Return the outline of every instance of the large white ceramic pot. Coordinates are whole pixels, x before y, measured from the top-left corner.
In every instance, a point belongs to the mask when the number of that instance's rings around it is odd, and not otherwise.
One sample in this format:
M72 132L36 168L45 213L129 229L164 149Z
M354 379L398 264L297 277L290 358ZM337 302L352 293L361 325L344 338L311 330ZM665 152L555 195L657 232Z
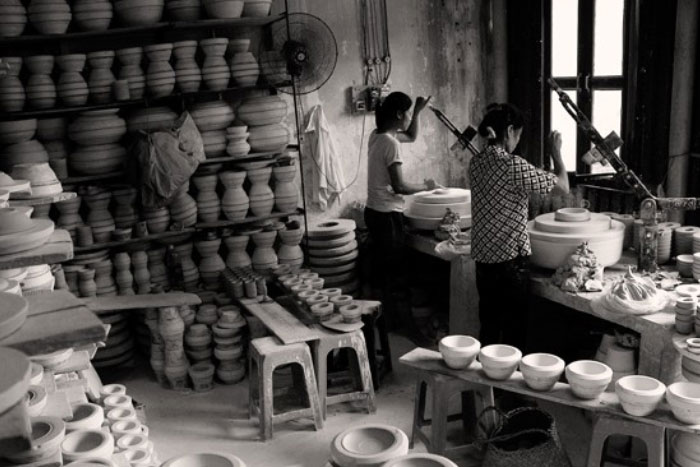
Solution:
M372 424L352 427L336 435L331 444L331 455L335 465L348 466L380 466L393 459L408 454L409 443L406 434L398 428L388 425Z
M278 96L273 95L269 96L250 97L244 100L242 104L238 107L236 115L243 122L247 125L254 126L270 125L281 123L287 114L287 103Z

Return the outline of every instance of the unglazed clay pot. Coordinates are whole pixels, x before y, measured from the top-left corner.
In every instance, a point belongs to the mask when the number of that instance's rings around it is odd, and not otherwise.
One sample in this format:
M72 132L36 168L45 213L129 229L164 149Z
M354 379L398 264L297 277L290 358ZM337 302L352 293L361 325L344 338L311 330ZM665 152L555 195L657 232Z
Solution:
M4 121L0 121L0 144L7 145L31 140L35 134L37 126L37 119L26 119L24 120Z
M228 45L228 38L213 38L211 39L204 39L200 41L200 46L206 55L202 70L202 76L208 88L215 91L227 88L231 75L224 56Z
M178 117L178 115L170 109L166 107L151 107L137 110L130 114L127 123L127 131L132 132L140 130L150 132L158 130L162 130L170 128Z
M218 290L220 283L219 275L226 267L225 263L219 255L218 250L222 240L217 238L216 239L199 241L194 243L194 245L201 257L199 265L199 274L205 286L208 290Z
M198 215L199 219L203 222L215 222L219 217L221 210L221 204L218 196L216 192L217 178L216 174L194 177L193 176L192 180L198 190L197 199L196 198Z
M230 61L230 72L235 84L242 87L249 86L254 86L257 82L260 72L259 64L251 52L243 52L234 54Z
M233 221L241 220L245 219L249 209L250 204L248 196L243 188L243 183L246 177L246 172L226 171L219 173L219 177L226 190L222 199L222 209L227 219Z
M249 126L259 126L276 124L281 123L287 114L287 103L278 96L277 95L266 96L250 97L244 100L242 104L238 107L236 114L239 119Z
M275 207L281 212L292 212L297 208L298 202L298 191L294 181L296 174L296 166L281 166L272 168L275 182L274 196L275 194Z
M161 233L167 230L170 223L170 213L167 207L153 208L149 208L143 207L143 217L147 224L149 233Z
M69 167L79 173L89 175L96 175L109 173L114 171L123 165L126 160L126 150L121 144L98 144L97 145L79 146L69 155L68 160Z
M271 231L267 232L263 231L252 234L253 240L256 246L252 258L252 264L255 271L265 271L273 267L278 265L278 258L273 248L274 243L277 235L277 231Z
M201 18L201 4L200 0L168 0L165 5L166 12L169 19L176 21L195 21Z
M87 103L89 92L87 83L81 74L85 65L86 58L85 54L71 54L56 57L56 62L62 71L56 87L59 98L64 105L73 106L81 106Z
M84 223L79 213L81 202L81 197L77 196L76 197L62 202L56 203L56 206L60 214L57 220L57 225L61 228L67 230L71 235L71 237L75 238L77 227Z
M15 111L21 111L24 107L26 96L25 89L19 77L23 61L21 57L3 57L2 60L9 67L5 76L0 77L0 111L12 112Z
M164 7L164 0L114 0L114 6L115 12L117 17L123 26L129 27L136 26L146 26L158 23L162 18Z
M75 0L72 9L74 23L80 30L87 31L103 31L108 29L113 17L113 8L110 0Z
M31 163L41 163L48 162L49 158L44 146L36 140L29 140L4 147L0 152L0 164L5 171L9 172L15 165Z
M147 266L148 264L148 258L145 251L134 251L131 255L131 261L133 268L133 274L134 280L138 294L146 294L150 293L151 289L150 273Z
M166 248L162 247L160 248L155 248L147 250L149 271L151 278L151 282L160 285L165 290L170 289L170 283L165 263Z
M200 132L207 132L226 129L234 120L234 113L232 108L224 101L211 101L213 102L196 103L190 110L191 115Z
M192 252L193 246L192 242L188 242L179 245L175 245L174 248L181 266L185 290L190 291L196 289L199 281L199 271L192 258Z
M245 0L245 5L243 11L243 16L248 17L264 17L269 15L271 8L272 0Z
M90 210L87 219L87 224L91 226L94 240L99 243L108 242L115 227L114 220L108 209L111 198L111 192L107 191L97 191L97 192L83 196Z
M267 125L250 127L248 140L253 152L275 152L282 151L289 143L290 133L286 126L282 124Z
M133 276L130 269L131 267L131 258L127 252L120 252L115 253L113 261L115 269L115 281L119 291L119 295L135 295L134 291Z
M288 71L287 61L279 51L266 51L261 53L259 58L260 66L264 79L270 84L275 85L283 83L287 83L291 81L291 76Z
M24 62L31 74L25 90L29 105L37 109L48 109L55 107L57 93L55 85L50 75L53 69L54 59L53 55L38 55L24 58Z
M289 264L293 270L298 270L304 262L304 255L300 245L304 232L303 227L291 230L282 230L278 231L278 234L282 243L277 253L280 264Z
M111 102L112 98L112 89L115 78L111 70L115 54L113 50L91 52L87 54L88 61L90 65L91 70L88 81L90 93L90 100L97 104L102 104Z
M6 0L0 3L0 37L13 37L20 36L24 31L27 21L27 17L26 10L20 0Z
M143 98L146 81L144 73L141 67L141 63L144 50L140 47L130 47L116 50L116 55L121 64L118 75L119 80L128 80L129 94L131 99L139 99Z
M195 55L197 48L197 42L193 40L175 42L173 45L173 53L176 60L174 70L175 70L176 82L181 92L198 92L202 78L202 73L195 59Z
M96 296L96 292L97 288L94 281L95 271L94 269L83 269L78 271L79 284L78 285L81 297L89 297Z
M146 75L147 85L150 94L155 98L169 95L173 92L176 80L174 71L169 62L173 47L171 43L162 43L153 45L145 46L144 51L149 59L149 63Z
M232 157L242 157L248 154L251 148L247 141L249 134L246 130L244 133L234 132L236 133L228 132L232 128L242 128L247 130L246 126L241 127L232 127L226 130L226 136L227 140L226 153Z
M27 10L29 20L37 31L41 34L64 34L67 30L72 17L71 8L65 0L31 0Z
M235 236L224 237L224 242L228 250L228 255L226 259L226 264L230 269L247 268L253 265L251 259L246 250L249 242L249 235L235 235Z
M273 168L269 167L251 170L247 172L248 177L252 184L249 191L250 209L254 216L266 216L270 214L274 205L274 195L268 183Z
M186 227L192 226L196 223L197 215L197 205L194 199L187 193L190 184L185 184L175 195L169 206L171 219L174 221L179 222Z
M96 292L98 296L113 296L117 294L117 289L112 276L112 270L113 268L111 260L108 259L91 264L96 271L95 280L97 288Z
M231 19L240 17L243 11L244 5L243 0L203 0L204 6L208 16L211 18L220 19Z
M207 159L215 158L223 156L226 150L227 145L226 138L226 134L224 130L214 130L212 131L201 132L205 155Z
M81 113L68 127L68 135L71 140L81 145L96 145L114 143L119 142L122 137L126 132L126 122L117 115L120 109L104 109Z
M138 191L134 188L126 185L125 187L117 189L112 192L115 203L114 214L115 226L122 229L132 227L138 221L138 217L135 211L134 205Z

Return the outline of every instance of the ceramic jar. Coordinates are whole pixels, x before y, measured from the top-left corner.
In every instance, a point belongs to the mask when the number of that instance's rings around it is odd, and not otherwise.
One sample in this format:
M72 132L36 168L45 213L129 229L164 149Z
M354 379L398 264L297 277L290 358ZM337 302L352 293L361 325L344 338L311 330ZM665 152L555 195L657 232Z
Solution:
M203 79L209 89L216 91L226 89L230 79L230 72L225 60L224 55L228 46L228 38L212 38L200 40L199 44L206 56L202 69L202 73Z
M78 279L79 281L78 286L81 297L91 297L96 296L96 292L97 288L94 280L95 274L95 269L89 269L85 268L78 271Z
M246 177L246 172L242 171L238 172L234 171L225 171L219 173L219 178L226 189L221 201L223 213L229 221L236 221L245 219L249 209L250 204L248 196L243 188L243 184Z
M111 193L107 191L96 191L96 192L83 196L89 208L89 213L87 217L87 224L92 228L92 232L95 242L100 243L108 242L115 227L114 220L108 209L111 198Z
M170 213L167 207L151 208L143 207L143 217L146 222L149 233L161 233L166 231L170 224Z
M281 151L289 144L290 134L286 126L282 124L272 124L270 125L258 126L250 127L248 141L253 152L277 152Z
M116 55L121 64L118 76L119 80L128 80L129 94L131 99L143 99L144 91L146 84L146 79L141 66L143 51L142 47L130 47L116 50Z
M173 353L169 355L167 351L181 351L184 358L184 351L183 340L185 327L184 322L181 318L176 307L164 307L159 310L158 329L160 335L165 345L166 355L165 353L166 365L180 362L177 358L172 358L177 354Z
M233 55L230 61L230 73L236 85L241 87L254 86L257 82L260 72L259 64L251 52L241 52Z
M131 261L133 268L133 276L137 291L138 294L148 294L151 290L151 282L150 273L148 269L148 257L145 251L134 251L131 255Z
M217 180L217 174L194 177L192 179L198 191L196 202L197 202L197 210L199 219L203 222L214 222L218 220L221 210L221 204L218 196L216 192Z
M72 7L73 19L74 24L82 31L103 31L108 29L113 17L113 10L112 3L108 0L75 0Z
M23 32L26 26L27 20L27 14L25 8L20 0L6 0L0 3L0 37L13 37L20 36Z
M189 188L189 184L186 182L174 196L169 206L170 214L172 221L178 222L187 227L194 225L197 219L197 205L195 201L187 192Z
M248 17L264 17L270 15L272 0L245 0L245 5L243 11L243 16Z
M158 23L162 18L164 7L164 0L114 0L114 7L115 13L121 24L126 27L143 26L148 26Z
M246 126L236 126L226 129L226 135L227 142L226 151L227 155L234 157L244 157L249 153L251 148L247 141L249 134Z
M21 111L24 107L26 96L24 87L19 77L21 71L23 60L21 57L1 57L2 62L6 64L8 68L5 76L0 77L0 111L7 112ZM0 13L0 22L3 17Z
M169 62L173 46L171 43L162 43L153 45L145 46L144 50L149 60L146 76L148 90L152 97L156 98L170 95L173 92L176 80L174 71Z
M119 290L119 295L134 295L135 293L133 287L134 278L131 272L131 258L127 252L119 252L114 255L113 261L115 269L115 278L116 284Z
M115 171L125 163L127 154L123 145L111 143L113 144L103 144L83 146L79 146L68 156L68 165L74 170L79 173L87 175L93 175L106 174Z
M185 93L198 92L202 78L202 73L195 59L195 55L197 48L197 41L191 40L186 41L181 41L173 43L173 52L176 61L174 67L177 85L181 92Z
M35 163L41 163L48 162L48 154L42 144L35 140L30 140L3 147L0 153L0 164L5 172L10 172L13 166L20 164Z
M29 20L34 28L41 34L64 34L67 30L72 18L71 10L69 4L64 0L31 0L27 10Z
M304 232L303 228L296 228L298 229L287 230L287 229L278 231L278 234L282 243L281 244L277 253L279 262L279 264L289 264L292 270L295 271L299 269L303 263L304 259L304 255L300 245Z
M234 120L234 113L232 108L225 101L214 101L195 104L190 110L191 115L200 132L209 132L217 130L225 130Z
M182 270L183 280L183 285L186 291L196 290L199 282L199 271L192 258L192 250L193 246L191 242L187 242L179 245L174 246L175 253L176 253Z
M47 109L55 107L57 93L56 88L51 76L54 64L54 57L51 55L39 55L24 58L24 62L31 74L27 83L26 90L27 101L31 107L38 109Z
M130 228L138 221L138 217L135 211L134 204L136 200L137 192L135 188L126 185L125 187L116 189L112 193L115 203L114 211L113 213L116 227L121 229Z
M275 183L274 196L275 194L275 206L278 211L283 212L292 212L297 209L298 201L298 191L294 181L296 174L296 167L292 165L286 166L274 167L273 172Z
M218 290L220 283L219 275L227 267L218 253L219 248L221 243L221 239L217 238L216 239L197 241L194 245L201 257L199 264L199 273L204 285L207 290Z
M224 130L216 130L203 132L201 134L203 143L204 153L207 159L210 159L220 157L224 155L227 147L226 134Z
M107 50L87 53L87 57L91 70L88 80L88 84L90 92L90 100L96 104L104 104L112 101L112 89L115 78L111 70L113 64L115 53L113 50Z
M203 0L204 6L208 17L218 19L226 19L239 18L243 12L244 4L244 0Z
M96 291L97 296L113 296L117 294L117 289L112 276L112 268L113 270L112 262L108 259L91 264L95 271L95 283L97 288Z
M254 270L259 271L266 271L278 265L278 258L273 248L274 243L277 235L277 231L265 231L251 234L256 247L252 257L252 265Z
M282 122L287 114L287 103L278 96L272 95L270 96L259 96L246 98L238 108L236 114L241 121L250 126L259 126L277 124Z
M60 76L56 87L59 98L64 105L71 106L81 106L87 103L89 92L87 83L81 74L85 66L86 58L86 54L70 54L56 57L56 63L62 72Z
M185 21L189 22L198 20L201 16L201 4L200 0L167 0L165 6L166 13L169 19L176 21Z
M170 287L170 283L167 270L165 264L165 258L166 250L164 246L160 248L152 248L147 251L148 261L148 266L151 279L151 282L160 285L164 290L168 290Z
M247 268L252 265L252 261L246 250L249 242L249 235L233 235L223 239L228 251L228 254L226 260L226 264L230 269Z
M78 144L83 146L107 144L119 142L126 131L126 122L117 115L120 109L104 109L85 112L81 113L68 127L68 135L70 139Z
M66 119L62 117L56 117L52 118L43 118L37 120L36 133L37 139L43 142L48 141L63 140L67 133L67 126Z
M57 203L55 204L59 212L59 216L56 223L58 227L67 230L70 234L75 244L76 236L76 230L79 225L83 224L83 220L79 213L81 202L81 198L77 196L74 198Z
M274 195L268 183L272 172L271 166L266 168L256 169L248 171L247 176L251 183L248 195L250 202L250 209L254 216L260 217L270 215L274 204Z

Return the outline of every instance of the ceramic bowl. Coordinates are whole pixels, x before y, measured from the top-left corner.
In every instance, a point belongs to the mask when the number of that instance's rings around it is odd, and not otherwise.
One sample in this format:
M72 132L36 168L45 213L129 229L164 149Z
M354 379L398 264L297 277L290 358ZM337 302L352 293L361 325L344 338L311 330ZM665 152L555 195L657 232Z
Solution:
M385 462L408 453L409 445L407 436L400 429L386 425L372 424L352 427L336 435L331 444L331 455L334 462L339 465L348 466L379 466Z
M383 465L382 467L457 467L457 464L445 457L434 454L422 453L415 453L399 457L391 460Z
M489 378L497 380L506 380L512 375L521 359L522 355L521 351L515 347L501 344L494 344L481 348L479 355L479 360L481 363L484 371Z
M697 435L689 433L678 432L672 439L672 455L677 461L681 459L676 458L677 454L680 453L686 458L697 463L700 463L700 443L696 442L698 441ZM681 465L694 465L687 462Z
M447 366L454 369L461 369L468 368L475 359L480 350L481 346L480 342L476 339L470 336L462 335L451 335L441 339L439 343L439 350Z
M174 457L163 463L160 467L245 467L245 464L237 457L227 454L205 453L198 453Z
M551 390L560 377L563 372L565 367L565 363L562 359L555 355L546 353L533 353L523 357L520 363L520 370L527 385L531 388L538 391L546 391Z
M144 448L132 448L122 451L122 453L129 463L130 467L146 467L150 465L151 461L151 454L149 451L148 447Z
M566 377L571 387L572 392L578 397L582 399L596 399L603 393L611 381L613 376L612 370L606 364L591 360L579 360L566 366L565 371Z
M108 384L102 386L100 393L100 398L101 402L105 398L112 395L122 394L126 394L126 387L121 384Z
M72 461L90 457L106 459L110 460L114 450L114 441L112 435L101 430L77 430L67 435L61 444L61 450L65 461Z
M624 411L631 415L638 416L646 416L652 413L656 408L663 398L666 390L666 386L658 380L650 377L638 375L631 375L620 378L615 384L615 390Z
M668 386L666 390L666 399L669 404L674 415L679 421L688 424L700 424L700 383L688 382L677 382Z
M352 304L342 305L338 310L342 317L345 323L354 323L360 321L362 314L362 308L358 305L350 303Z
M73 414L72 418L70 420L66 420L66 432L72 432L78 430L99 430L104 421L104 411L99 405L91 403L80 403L72 406Z
M116 394L104 398L103 402L104 408L108 411L112 409L121 407L130 408L132 407L132 399L130 396L123 394Z

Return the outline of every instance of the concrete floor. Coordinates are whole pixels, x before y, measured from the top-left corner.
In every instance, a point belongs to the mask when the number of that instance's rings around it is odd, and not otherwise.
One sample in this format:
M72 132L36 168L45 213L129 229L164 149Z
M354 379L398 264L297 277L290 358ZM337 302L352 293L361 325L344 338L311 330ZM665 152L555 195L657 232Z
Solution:
M258 424L256 419L247 419L248 380L232 386L216 385L212 391L204 393L182 393L160 387L151 374L145 361L135 370L118 381L127 385L128 393L138 402L144 403L151 438L161 461L182 454L207 451L230 453L239 457L249 466L282 467L323 467L329 458L329 446L335 435L351 426L372 423L390 424L410 435L413 407L414 382L410 374L395 362L393 374L386 377L377 395L377 413L369 415L363 410L343 405L330 408L324 428L315 432L310 421L291 422L275 426L274 438L266 443L258 441ZM579 411L550 404L544 408L555 416L564 445L575 467L584 465L591 427ZM395 359L413 348L413 344L401 336L391 335L392 351ZM479 465L471 460L459 460L460 466ZM424 445L417 443L414 452L425 451Z

